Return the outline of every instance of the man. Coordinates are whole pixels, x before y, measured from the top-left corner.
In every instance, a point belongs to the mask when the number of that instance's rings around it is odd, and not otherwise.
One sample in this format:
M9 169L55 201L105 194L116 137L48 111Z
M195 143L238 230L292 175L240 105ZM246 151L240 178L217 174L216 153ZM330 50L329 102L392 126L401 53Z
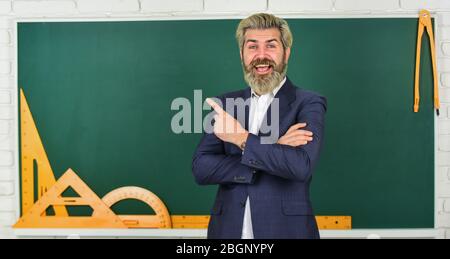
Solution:
M286 21L269 14L256 14L241 21L237 29L236 36L239 45L245 80L251 88L227 94L218 99L224 103L230 99L239 99L250 100L250 109L246 109L244 124L231 115L235 107L222 107L211 99L206 100L215 110L214 134L205 134L193 157L193 173L198 184L205 185L219 185L216 201L211 211L211 219L208 230L208 238L242 238L247 239L258 238L320 238L309 196L309 188L314 168L318 160L324 136L324 117L326 110L326 99L312 92L297 88L286 77L287 67L292 45L292 35ZM264 143L260 129L264 120L269 121L277 121L276 127L282 137L272 144ZM271 115L270 109L278 110L277 114ZM276 99L279 107L273 107Z

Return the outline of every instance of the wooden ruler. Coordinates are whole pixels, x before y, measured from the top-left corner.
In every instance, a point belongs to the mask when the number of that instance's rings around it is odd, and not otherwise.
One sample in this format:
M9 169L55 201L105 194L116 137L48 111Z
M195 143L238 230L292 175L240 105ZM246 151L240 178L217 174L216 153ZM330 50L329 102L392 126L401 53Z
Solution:
M316 216L316 219L319 229L326 230L345 230L352 229L352 216ZM184 228L201 229L208 228L210 217L205 215L201 216L187 215L173 215L172 218L172 222L173 228Z
M352 217L350 216L316 216L316 219L319 229L326 230L345 230L352 229Z
M130 199L142 201L152 208L156 215L117 215L128 228L172 228L172 221L169 213L167 208L160 198L153 193L145 189L138 187L123 187L118 189L114 190L103 197L102 201L107 205L105 206L111 207L115 204L121 201Z
M14 228L127 228L120 218L116 216L90 188L70 169L36 202L36 204L24 214L14 226ZM52 206L88 206L92 208L94 212L92 216L85 217L65 216L49 216L45 215L45 211ZM62 195L68 188L72 188L80 197L62 197Z
M39 134L34 120L24 94L23 89L20 90L21 141L21 178L22 188L21 193L22 197L22 215L27 213L31 208L36 200L42 197L55 183L55 177ZM54 207L55 215L64 217L69 216L64 206L58 206L60 205ZM35 197L35 183L37 183L37 197ZM37 179L34 178L34 170L37 170ZM35 161L37 165L37 169L34 165Z

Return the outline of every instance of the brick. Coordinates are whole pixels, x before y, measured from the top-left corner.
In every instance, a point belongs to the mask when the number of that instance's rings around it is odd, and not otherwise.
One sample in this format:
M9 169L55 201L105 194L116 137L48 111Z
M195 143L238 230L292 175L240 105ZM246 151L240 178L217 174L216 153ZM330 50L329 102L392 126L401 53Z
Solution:
M450 55L450 42L443 42L441 45L441 49L444 56L449 57Z
M448 113L449 115L448 111L450 108L449 104L445 103L442 103L441 101L440 113L440 117L439 115L438 120L444 120L449 119Z
M16 110L11 107L5 106L0 106L0 120L9 119L13 119L14 117L15 111Z
M437 182L436 189L438 198L439 197L450 197L450 181L449 176L450 174L449 167L439 167L437 171Z
M438 70L438 71L445 72L450 72L450 58L446 58L448 57L444 58L438 58L437 62Z
M444 212L444 199L440 198L438 199L437 200L436 211L440 214Z
M8 91L0 91L0 104L11 104L11 93Z
M450 151L450 135L440 135L439 138L438 143L438 147L439 151L443 151L448 152Z
M14 194L14 186L12 182L0 182L0 196L9 196Z
M11 63L8 61L0 61L0 75L9 75L11 72Z
M450 182L449 175L450 177L450 167L439 167L437 171L438 172L438 176L437 178L438 182L446 183Z
M440 79L442 87L450 87L450 72L446 72L448 73L441 73L441 75Z
M424 8L429 10L444 9L450 9L450 1L446 0L425 0L427 1L421 0L400 0L400 4L402 9L415 10L424 9Z
M437 188L437 192L439 197L450 197L450 182L438 182Z
M0 60L9 60L11 56L12 50L12 48L8 46L1 46L0 44Z
M0 150L12 150L14 149L16 144L15 139L8 135L0 135Z
M11 27L11 23L9 19L5 19L4 17L0 17L0 29L10 29Z
M205 0L204 6L206 12L258 12L267 10L267 0L247 0L243 1L239 0Z
M436 224L438 228L450 228L450 214L445 213L441 213L437 215L437 220ZM447 238L450 238L448 235Z
M450 166L450 152L448 152L438 151L436 155L437 162L437 166Z
M9 44L10 42L10 32L9 34L8 30L0 30L0 44Z
M11 88L12 84L12 79L9 77L0 77L0 88Z
M0 166L13 166L14 162L14 157L12 152L10 151L0 151Z
M437 38L441 40L441 42L450 42L450 26L439 26L437 29ZM425 35L427 35L425 31L424 34Z
M13 181L15 180L15 176L14 169L10 168L1 168L0 171L0 181Z
M437 124L438 128L438 134L443 135L450 135L450 120L438 120Z
M34 15L39 14L61 14L76 13L77 11L76 6L74 1L64 0L58 0L36 1L26 1L20 0L22 1L13 1L13 11L17 14L30 14Z
M287 12L310 11L321 11L332 10L333 6L333 0L317 0L313 1L307 0L277 0L275 1L269 1L269 10L275 12Z
M443 238L447 239L450 239L450 229L447 229L443 232L445 232L445 237Z
M5 197L0 197L0 212L11 212L15 211L15 200L13 197L9 197L3 196Z
M441 102L448 103L450 102L450 88L444 87L446 88L440 88L439 91L439 97Z
M450 198L446 198L448 199L444 199L443 210L444 213L450 213Z
M335 5L335 9L338 11L363 11L361 10L377 11L394 10L399 9L399 4L398 0L379 0L375 1L371 0L336 0Z
M0 135L6 135L10 134L11 124L9 120L0 120Z
M435 21L441 26L439 27L446 26L450 26L450 13L446 13L438 12L436 16L437 20Z
M5 1L1 0L0 3L0 14L6 14L10 13L11 9L11 2L9 1Z
M103 12L112 13L135 12L140 12L140 5L138 0L94 0L96 1L90 0L78 0L77 3L78 10L83 13L88 13Z
M141 0L141 10L144 12L198 12L203 11L203 0L167 0L163 1L157 0Z
M17 219L16 218L16 213L14 212L1 212L0 215L0 226L10 226L14 225Z

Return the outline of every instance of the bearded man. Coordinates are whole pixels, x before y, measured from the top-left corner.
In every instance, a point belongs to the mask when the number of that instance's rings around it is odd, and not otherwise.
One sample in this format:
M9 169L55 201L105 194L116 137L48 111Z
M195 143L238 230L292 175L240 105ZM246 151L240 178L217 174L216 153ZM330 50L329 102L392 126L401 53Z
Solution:
M260 239L289 238L316 239L320 237L312 207L309 191L314 169L317 164L324 137L324 119L326 111L326 99L313 92L297 88L286 76L293 39L288 23L284 20L269 14L255 14L241 21L236 32L245 80L249 88L221 96L215 101L209 98L207 101L215 111L213 133L205 133L194 154L192 168L196 182L201 185L219 185L215 202L211 211L211 218L208 229L208 238L219 239ZM267 133L272 136L275 130L278 134L272 142L263 140ZM236 111L244 111L244 122L236 118ZM237 107L236 103L248 103L250 108ZM261 132L263 124L269 127L269 132ZM246 102L228 102L242 98Z

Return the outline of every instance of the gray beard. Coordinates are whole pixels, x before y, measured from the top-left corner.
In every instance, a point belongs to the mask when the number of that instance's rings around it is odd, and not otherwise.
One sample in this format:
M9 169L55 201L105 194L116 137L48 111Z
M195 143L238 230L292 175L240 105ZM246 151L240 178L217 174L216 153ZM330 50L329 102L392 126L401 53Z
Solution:
M282 81L286 76L288 65L284 63L273 68L273 72L271 74L260 76L254 73L253 67L252 69L251 67L250 72L242 61L244 70L244 78L246 82L254 92L255 92L259 95L264 95L268 93L272 92L279 86Z

